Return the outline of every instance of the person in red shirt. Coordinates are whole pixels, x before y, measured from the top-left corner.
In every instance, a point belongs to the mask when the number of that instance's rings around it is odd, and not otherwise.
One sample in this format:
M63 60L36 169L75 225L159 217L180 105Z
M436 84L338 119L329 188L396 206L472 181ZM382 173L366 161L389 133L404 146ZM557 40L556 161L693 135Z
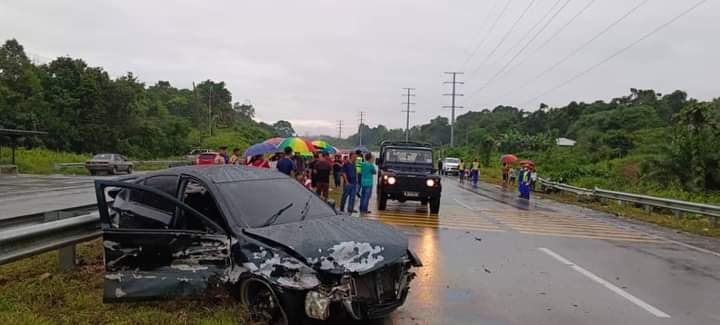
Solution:
M264 168L270 168L270 164L269 163L263 156L264 155L255 155L251 160L249 164L249 165L253 167Z

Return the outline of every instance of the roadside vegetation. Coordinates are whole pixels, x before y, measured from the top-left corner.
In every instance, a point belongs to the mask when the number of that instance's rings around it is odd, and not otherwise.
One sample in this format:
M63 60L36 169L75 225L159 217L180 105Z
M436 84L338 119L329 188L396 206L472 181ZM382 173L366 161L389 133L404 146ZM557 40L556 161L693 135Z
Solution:
M58 270L56 251L25 259L0 267L0 324L178 324L249 324L245 310L230 297L211 297L201 301L174 301L170 302L103 304L102 299L103 278L102 243L98 240L77 246L80 265L75 269L62 272Z

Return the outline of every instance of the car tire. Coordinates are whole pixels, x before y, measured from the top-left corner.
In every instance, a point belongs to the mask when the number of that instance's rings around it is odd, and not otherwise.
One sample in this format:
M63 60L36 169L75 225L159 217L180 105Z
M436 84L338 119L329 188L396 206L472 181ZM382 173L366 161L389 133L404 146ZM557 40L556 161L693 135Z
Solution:
M382 211L386 210L387 200L387 198L383 192L378 189L378 190L377 198L378 210Z
M89 174L92 176L95 176L97 173L95 171L91 170L89 170Z
M114 166L114 168L113 166L110 172L110 174L115 175L117 175L118 172L117 167Z
M430 211L432 214L436 214L439 213L440 205L440 196L431 198L430 203L429 201L430 207Z
M300 324L304 318L303 300L299 298L300 295L287 292L279 297L277 291L265 280L255 277L250 277L242 281L239 285L238 297L240 301L248 310L253 320L273 325L291 325Z
M133 170L133 166L128 166L127 170L127 174L132 174Z

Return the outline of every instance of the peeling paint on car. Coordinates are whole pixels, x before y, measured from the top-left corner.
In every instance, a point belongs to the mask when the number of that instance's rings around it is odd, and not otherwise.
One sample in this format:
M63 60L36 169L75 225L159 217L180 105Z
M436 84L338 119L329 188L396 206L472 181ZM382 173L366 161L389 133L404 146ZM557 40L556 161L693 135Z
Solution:
M382 262L385 258L380 253L385 249L381 246L373 246L369 243L361 243L353 241L339 243L328 249L328 255L320 257L320 268L324 270L329 270L339 266L343 268L348 272L362 272L373 268L378 263Z

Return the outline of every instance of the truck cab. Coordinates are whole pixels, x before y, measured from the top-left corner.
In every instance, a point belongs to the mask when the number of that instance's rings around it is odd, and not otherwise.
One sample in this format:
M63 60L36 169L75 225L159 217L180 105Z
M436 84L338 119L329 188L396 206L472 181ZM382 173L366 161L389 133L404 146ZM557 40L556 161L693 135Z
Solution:
M381 145L380 152L377 162L379 168L377 186L378 210L386 210L387 200L396 200L400 202L413 201L418 201L425 205L429 204L431 213L435 214L439 212L441 193L441 180L433 167L433 155L432 148L429 144L413 142L384 141Z

